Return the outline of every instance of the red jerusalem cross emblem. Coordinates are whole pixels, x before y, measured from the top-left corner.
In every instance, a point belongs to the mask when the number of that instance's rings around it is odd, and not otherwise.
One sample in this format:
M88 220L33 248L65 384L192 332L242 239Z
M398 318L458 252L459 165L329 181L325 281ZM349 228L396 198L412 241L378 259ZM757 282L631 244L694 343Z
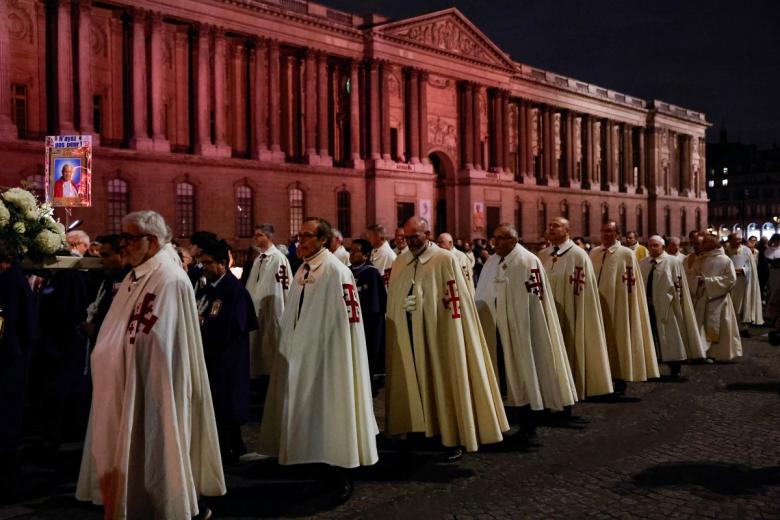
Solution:
M538 296L541 301L544 294L544 289L540 269L536 268L531 269L531 273L528 280L525 283L526 288L529 293L533 293Z
M131 317L127 330L130 334L130 344L134 345L139 328L143 326L143 334L149 334L154 324L158 321L158 317L152 314L153 311L152 304L156 298L156 295L152 293L146 293L141 301L136 307L136 311Z
M358 311L359 307L359 304L356 298L355 289L353 285L349 284L342 284L343 290L343 295L345 302L350 323L359 323L360 319Z
M446 310L450 310L450 305L452 312L451 318L456 319L461 317L459 306L460 299L457 293L456 280L450 280L446 282L448 288L442 301Z
M280 265L278 273L275 276L276 281L282 285L283 289L287 290L289 286L289 277L287 271L286 265Z
M585 285L585 277L584 272L582 266L575 266L575 270L572 276L569 277L569 283L573 285L573 291L575 296L582 294L582 291Z
M632 292L632 288L636 283L636 279L633 274L633 267L626 267L626 272L622 275L622 280L626 283L628 292L630 293Z

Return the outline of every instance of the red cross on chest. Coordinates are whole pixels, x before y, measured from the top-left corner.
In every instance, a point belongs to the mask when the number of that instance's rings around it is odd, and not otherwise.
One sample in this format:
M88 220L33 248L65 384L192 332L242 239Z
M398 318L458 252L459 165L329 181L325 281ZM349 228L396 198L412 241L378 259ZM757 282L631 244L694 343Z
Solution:
M526 288L529 293L533 293L538 296L541 301L544 294L544 289L540 269L535 268L530 271L529 279L525 283Z
M451 318L456 319L461 317L459 306L460 299L457 293L456 280L449 280L447 283L447 291L445 292L445 296L442 300L445 308L452 311Z
M359 323L360 319L358 310L359 306L358 300L356 298L356 292L354 286L350 284L342 284L344 298L350 323Z
M633 267L626 267L626 272L622 276L622 282L626 283L628 292L630 293L632 292L632 288L636 283L636 279L633 274Z
M143 327L142 333L149 334L157 321L158 317L152 314L153 310L152 305L157 296L152 293L146 293L141 301L136 307L136 311L131 317L127 330L130 335L130 344L133 345L139 330Z
M582 266L575 266L575 270L572 276L569 277L569 283L573 285L573 291L575 296L581 295L585 285L585 278L584 271Z
M275 276L276 281L282 285L283 289L287 290L289 286L289 277L287 271L287 265L280 265L278 273Z

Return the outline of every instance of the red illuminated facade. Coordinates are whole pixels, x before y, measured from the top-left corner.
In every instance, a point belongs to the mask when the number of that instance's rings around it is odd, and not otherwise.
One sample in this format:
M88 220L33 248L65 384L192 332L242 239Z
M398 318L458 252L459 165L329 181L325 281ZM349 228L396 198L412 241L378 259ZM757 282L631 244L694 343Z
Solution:
M161 212L179 237L208 228L238 245L248 245L254 222L272 222L283 237L295 232L305 214L327 217L348 236L356 236L374 221L392 229L409 214L430 217L436 230L447 229L460 238L485 237L500 221L516 222L525 241L538 241L549 219L560 214L571 219L574 235L597 236L600 223L608 218L646 237L655 232L683 235L706 224L705 115L658 101L647 101L513 61L457 10L450 9L403 20L350 14L300 0L190 0L111 2L83 0L9 0L0 2L0 145L5 160L0 185L13 186L24 180L42 185L44 134L89 133L95 135L93 208L73 211L92 235L118 230L122 214L149 207Z

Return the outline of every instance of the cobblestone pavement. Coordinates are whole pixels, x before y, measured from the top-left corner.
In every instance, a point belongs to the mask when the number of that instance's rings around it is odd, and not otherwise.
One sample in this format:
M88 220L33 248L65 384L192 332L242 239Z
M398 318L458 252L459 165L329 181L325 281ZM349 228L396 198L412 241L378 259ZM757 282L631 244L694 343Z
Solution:
M355 491L351 500L338 508L330 507L316 480L322 469L315 467L280 467L270 460L243 461L227 467L228 496L207 500L217 518L252 518L274 516L368 518L580 518L780 518L780 349L768 345L764 329L755 329L752 338L744 341L745 357L736 363L684 366L687 383L659 382L632 384L621 402L589 402L576 405L574 413L585 420L579 423L558 424L548 418L538 430L537 442L525 450L503 443L466 456L457 464L446 464L435 444L416 452L410 464L402 464L389 442L382 440L379 465L355 471ZM28 498L17 504L0 506L0 519L101 519L100 508L79 504L72 498L78 467L80 445L71 445L54 459L24 465ZM259 424L249 424L246 435L250 449L254 445ZM376 403L380 424L382 404L379 398Z

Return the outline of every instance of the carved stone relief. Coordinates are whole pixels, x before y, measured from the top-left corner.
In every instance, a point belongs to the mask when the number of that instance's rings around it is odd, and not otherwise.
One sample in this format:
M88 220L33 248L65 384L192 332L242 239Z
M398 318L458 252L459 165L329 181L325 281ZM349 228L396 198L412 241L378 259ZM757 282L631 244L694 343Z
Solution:
M8 3L7 25L8 34L11 40L25 41L31 44L33 43L33 25L32 18L25 8L18 4L18 0L10 0Z
M537 156L540 154L539 137L539 109L535 108L530 110L529 114L531 118L531 132L532 154L533 156Z
M553 129L554 127L554 155L556 159L561 159L561 114L556 112L553 116L554 122Z
M575 162L581 162L582 158L582 151L581 142L582 144L581 132L582 118L576 117L573 121L574 126L573 131L573 139L575 158Z
M446 19L442 20L436 20L410 27L403 28L393 35L419 44L450 52L488 63L496 63L496 59L488 53L476 39L467 33L457 24L452 20Z
M433 87L440 89L447 89L451 84L451 80L446 78L430 74L428 77L428 84Z
M454 155L457 149L456 121L434 116L428 117L428 141L430 145L435 146L443 147L449 151Z

